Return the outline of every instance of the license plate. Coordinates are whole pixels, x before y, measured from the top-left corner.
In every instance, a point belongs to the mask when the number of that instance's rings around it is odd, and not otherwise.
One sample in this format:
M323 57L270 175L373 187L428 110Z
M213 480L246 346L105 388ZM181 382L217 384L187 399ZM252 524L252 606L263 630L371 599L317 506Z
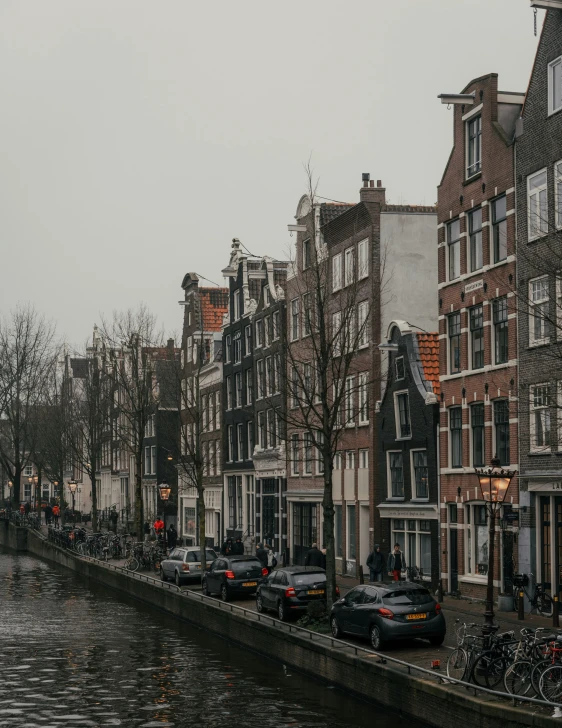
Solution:
M241 585L244 587L252 587L257 586L257 582L246 582Z
M323 590L310 590L306 593L309 595L320 595L325 593L325 591Z
M410 614L406 615L406 619L409 620L415 620L426 619L427 615L426 613L420 613L418 614Z

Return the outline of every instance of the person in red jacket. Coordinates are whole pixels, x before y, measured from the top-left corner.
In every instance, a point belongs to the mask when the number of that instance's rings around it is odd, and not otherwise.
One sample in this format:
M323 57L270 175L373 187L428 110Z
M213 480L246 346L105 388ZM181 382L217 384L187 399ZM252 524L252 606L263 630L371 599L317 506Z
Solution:
M157 518L154 523L153 526L157 535L161 534L163 531L165 526L164 523L160 517L157 517Z

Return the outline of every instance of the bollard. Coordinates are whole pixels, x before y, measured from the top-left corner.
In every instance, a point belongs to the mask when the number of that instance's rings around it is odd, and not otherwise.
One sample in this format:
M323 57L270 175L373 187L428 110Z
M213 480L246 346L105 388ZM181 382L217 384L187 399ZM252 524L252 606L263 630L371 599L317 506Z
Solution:
M553 599L553 627L555 628L559 628L559 601L558 596L554 596Z
M518 609L518 620L524 620L524 593L521 589L519 592Z
M364 577L363 568L361 564L359 567L359 584L363 585L364 583Z

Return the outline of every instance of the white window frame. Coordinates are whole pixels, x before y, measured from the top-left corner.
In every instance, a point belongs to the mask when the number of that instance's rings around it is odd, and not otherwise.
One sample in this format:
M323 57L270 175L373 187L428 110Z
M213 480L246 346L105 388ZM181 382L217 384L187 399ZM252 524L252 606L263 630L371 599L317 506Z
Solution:
M546 167L527 176L527 209L528 231L528 241L532 241L540 238L548 234L548 172ZM539 232L533 232L531 205L531 200L536 196L535 206L539 213L539 226L535 229ZM530 189L532 180L543 174L545 175L545 182L532 191ZM544 205L541 206L541 194L544 193ZM544 207L545 215L541 214L541 207Z
M333 292L341 290L343 281L342 280L342 253L338 253L332 257L332 288Z
M232 376L230 375L226 377L226 409L231 411L233 402L232 385Z
M256 349L262 347L263 341L263 319L258 319L255 323L255 340L254 345Z
M412 431L411 410L409 400L409 392L406 388L405 390L401 390L394 393L395 420L396 440L410 440L412 437ZM406 394L408 407L408 417L410 429L410 434L402 436L401 432L400 417L399 403L398 401L399 397Z
M410 464L411 484L412 500L423 502L429 501L429 461L427 448L415 448L410 451ZM414 459L414 452L426 452L426 466L428 471L427 480L427 494L425 497L418 494L415 474Z
M339 311L332 314L332 344L333 356L337 357L341 356L342 350L342 312Z
M547 334L548 328L548 313L546 318L543 318L544 336L535 339L534 329L535 315L534 311L536 306L545 304L548 312L550 302L550 283L548 275L543 275L533 279L530 279L528 283L529 291L529 347L538 346L549 343L551 337ZM534 300L532 291L534 283L546 280L547 284L546 288L547 292L547 296Z
M405 379L405 368L404 357L400 356L395 358L395 380L397 381L401 381ZM400 360L402 363L402 376L399 376L398 363Z
M303 434L303 476L312 476L313 472L313 462L314 458L312 434L306 430Z
M535 412L539 410L544 413L545 417L549 424L549 436L552 432L551 407L549 386L548 382L534 384L529 387L529 446L530 452L542 452L547 453L551 451L551 446L549 441L547 444L539 445L536 442L537 435L536 426L536 421L534 416ZM546 388L546 403L535 406L535 393L538 388Z
M228 461L229 463L233 462L233 452L234 442L233 438L234 436L233 425L227 425L227 449Z
M236 408L242 408L243 388L242 372L236 372L234 376L234 383L235 405Z
M465 175L467 180L482 172L482 137L483 133L482 126L482 115L478 113L466 120L465 122ZM478 142L478 162L473 163L472 167L478 165L478 169L471 172L469 162L469 130L471 125L477 121L478 119L480 123Z
M243 427L243 423L238 423L236 427L237 443L237 461L240 462L244 461L243 452L244 436Z
M230 334L225 337L225 363L230 363L231 361L231 336ZM190 360L191 362L191 360L188 356L188 360Z
M474 578L480 578L484 584L487 579L487 574L480 573L474 568L477 562L475 548L476 544L475 533L475 528L482 528L489 540L489 531L487 505L483 502L471 502L466 504L464 513L465 529L465 543L463 544L465 555L465 575ZM474 522L474 518L475 508L482 508L486 508L486 523L484 527L481 523L477 527ZM470 517L467 519L467 510L470 510Z
M290 340L295 341L299 339L300 331L300 302L299 298L295 298L291 300L290 315Z
M369 346L369 333L368 310L369 301L360 301L357 307L357 338L358 348L364 348Z
M460 231L460 220L457 218L447 222L445 228L445 245L447 252L447 280L450 281L457 280L461 274L461 249L463 237ZM453 259L458 261L458 268L454 276L451 275L451 249L458 250L458 256L453 255ZM459 237L451 241L451 232L454 224L458 224L459 228Z
M311 238L308 238L302 242L302 269L306 270L311 267L312 263L312 254L311 256L312 248L312 242ZM309 259L307 262L305 252L308 249L309 253ZM308 248L307 247L308 243Z
M345 264L344 271L344 286L346 287L353 284L355 279L354 254L354 248L349 246L344 252L344 260Z
M345 470L355 470L356 459L355 454L355 450L345 450Z
M359 425L369 425L368 393L368 386L367 382L368 376L367 372L358 373L358 400L359 408L358 419Z
M251 350L251 325L247 325L245 328L245 349L244 356L248 356L252 353Z
M251 405L253 399L252 394L253 384L252 369L246 369L245 376L246 400L246 405Z
M249 459L253 458L254 449L255 445L254 446L253 429L253 422L251 421L247 423L247 437L248 447Z
M561 101L560 106L554 108L553 82L554 80L554 70L556 66L562 66L562 56L560 56L548 64L548 114L549 116L556 113L562 109L562 89L561 92ZM561 83L562 81L562 68L560 69L561 77Z
M346 377L345 383L344 406L344 423L345 427L355 427L355 378L352 374L351 376Z
M240 291L236 290L233 294L233 321L238 321L240 318Z
M557 229L562 229L562 159L554 164L554 172L553 176L554 180L555 204L555 224Z
M387 475L387 500L398 501L405 501L405 484L404 461L404 455L402 450L388 450L386 455ZM390 458L391 454L398 454L402 456L402 496L397 496L392 494L392 480L390 462Z
M369 261L368 250L369 238L359 242L357 246L358 274L357 276L358 280L361 280L368 277L369 273Z
M299 455L300 439L298 433L292 433L290 443L290 452L291 472L291 476L299 476Z
M369 451L366 447L358 451L359 456L358 467L360 469L364 469L369 470Z

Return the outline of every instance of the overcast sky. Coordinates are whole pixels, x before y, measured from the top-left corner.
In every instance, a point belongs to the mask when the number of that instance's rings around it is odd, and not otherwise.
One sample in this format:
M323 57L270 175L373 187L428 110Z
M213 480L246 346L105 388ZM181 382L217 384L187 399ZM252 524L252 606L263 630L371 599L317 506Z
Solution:
M239 237L252 253L283 256L291 239L287 230L305 185L303 162L310 156L320 181L318 194L338 200L357 202L362 171L384 182L390 202L433 204L452 141L452 113L435 98L440 92L459 92L474 77L497 71L501 90L525 92L537 43L529 0L286 0L282 4L255 0L199 2L195 0L1 0L0 5L0 77L2 160L0 165L1 309L29 300L56 322L59 333L73 343L84 342L101 314L147 302L167 331L180 330L183 273L193 270L222 285L232 237Z

